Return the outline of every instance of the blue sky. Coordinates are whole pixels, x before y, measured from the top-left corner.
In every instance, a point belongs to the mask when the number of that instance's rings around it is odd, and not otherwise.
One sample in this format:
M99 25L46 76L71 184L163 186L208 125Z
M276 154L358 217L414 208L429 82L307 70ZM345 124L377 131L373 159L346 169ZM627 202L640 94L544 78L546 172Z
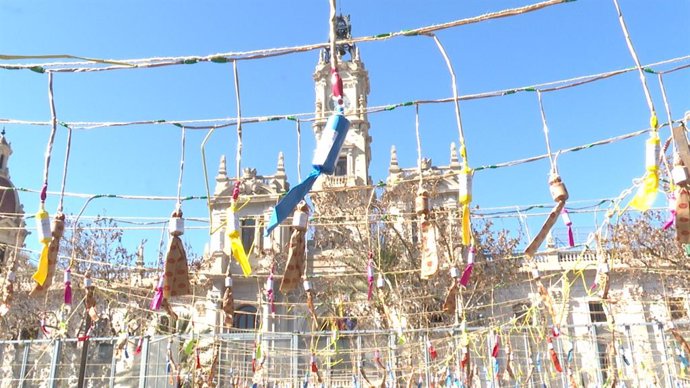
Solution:
M279 2L275 1L232 2L163 0L142 2L44 1L3 1L0 5L0 54L64 54L117 59L209 54L326 42L328 34L328 1ZM524 86L633 66L611 0L579 0L520 16L455 28L438 33L457 71L460 95ZM56 107L60 121L129 121L149 119L177 120L236 116L232 64L202 63L175 67L54 75ZM180 129L170 124L75 131L67 182L68 192L175 196L179 162ZM637 73L628 74L543 96L554 149L570 147L646 128L649 116ZM402 37L358 45L371 80L370 106L452 96L446 66L430 37ZM491 164L545 153L536 93L520 93L509 96L462 102L461 106L471 166ZM243 117L310 112L314 109L313 71L319 55L317 51L239 62ZM339 1L339 9L352 17L353 36L366 36L440 23L531 3L527 1ZM561 156L558 164L573 201L615 197L644 172L644 137ZM690 55L690 37L686 28L690 2L619 0L642 64ZM475 178L475 203L484 208L551 202L547 184L548 162L544 160L521 166L478 172ZM413 167L417 159L414 132L414 107L370 115L373 156L370 173L375 182L386 178L390 145L396 144L401 165ZM274 172L278 150L284 151L289 179L296 184L296 141L293 121L245 125L243 163L267 174ZM0 118L48 121L47 76L29 71L0 70ZM38 190L42 182L43 154L49 133L49 127L6 125L15 152L9 163L15 185ZM458 139L452 103L420 107L422 152L437 164L448 164L449 143ZM167 217L174 207L172 202L99 199L87 208L85 215ZM199 148L205 132L188 132L183 195L205 194ZM664 76L674 119L690 109L690 69ZM234 172L235 128L217 130L207 149L212 181L221 154L229 154L229 170ZM64 155L65 129L59 129L50 172L50 190L58 191ZM132 249L141 238L148 238L149 255L155 255L161 230L127 232ZM310 129L303 127L303 168L306 173L314 146ZM662 122L666 121L656 75L646 75ZM203 200L184 204L186 216L207 216ZM206 231L198 230L186 233L198 253L203 250ZM34 214L39 202L36 194L20 194L27 214ZM77 214L84 200L68 199L65 212ZM598 221L592 214L575 218L578 226L592 226ZM54 213L58 197L50 196L47 210ZM516 227L511 221L499 221L499 226ZM542 220L536 216L529 226L536 228ZM28 246L36 247L31 235Z

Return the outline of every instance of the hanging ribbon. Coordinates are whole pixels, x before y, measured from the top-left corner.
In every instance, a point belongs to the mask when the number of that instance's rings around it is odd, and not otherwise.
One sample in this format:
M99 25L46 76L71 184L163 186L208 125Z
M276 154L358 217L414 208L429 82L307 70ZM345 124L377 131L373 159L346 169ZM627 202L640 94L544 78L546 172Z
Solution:
M234 313L234 306L233 285L233 281L232 277L228 275L225 279L225 288L222 301L222 309L224 313L224 325L229 328L233 327Z
M427 350L429 354L430 359L433 361L438 357L438 354L433 344L430 340L427 340Z
M270 312L275 315L275 304L274 283L273 268L272 266L268 277L266 283L266 292L267 300L269 304Z
M468 247L471 243L471 223L470 206L472 199L472 183L473 171L467 165L466 156L464 162L465 164L459 175L459 201L462 213L462 244ZM461 153L465 155L464 146L461 146Z
M305 201L301 201L298 205L293 215L292 231L289 244L288 257L280 288L281 293L286 293L295 289L299 282L301 275L303 274L306 261L306 233L308 225L309 209Z
M84 285L86 289L85 307L92 321L95 322L99 320L99 316L96 309L95 287L89 271L85 273Z
M311 283L309 280L305 280L303 284L307 299L306 302L307 308L311 315L314 320L315 322L317 318L316 316L316 312L314 302L314 291L312 288Z
M458 288L458 283L457 279L453 279L452 284L447 293L446 297L444 301L443 308L444 312L445 312L452 316L454 315L457 308L457 302L456 300Z
M421 262L422 264L420 276L423 279L428 279L437 273L439 264L439 258L438 256L436 226L430 221L425 219L421 224L421 250L422 258Z
M139 340L135 349L135 350L134 354L137 355L141 354L142 349L144 340L144 338L142 335L139 339Z
M668 196L668 200L669 216L663 225L663 230L668 230L674 223L676 219L676 199L674 193L670 193Z
M52 235L50 223L50 217L44 206L43 198L39 210L35 215L37 226L37 232L38 240L43 246L39 259L37 270L32 277L41 287L44 284L48 276L49 268L49 245L52 239Z
M322 174L332 174L335 169L335 164L337 160L348 131L350 123L341 111L336 114L330 116L324 128L316 148L313 160L313 169L309 175L301 182L292 188L288 192L274 208L266 232L266 237L282 222L311 189L317 178Z
M240 180L236 181L233 189L231 205L228 209L226 216L226 222L227 234L230 241L230 252L235 259L239 264L245 277L251 275L252 270L244 247L242 241L241 229L238 215L237 215L240 190Z
M154 294L154 296L150 304L150 309L156 311L160 309L164 297L163 294L164 285L165 283L164 278L164 274L161 274L156 288Z
M470 246L468 249L467 264L464 270L460 279L460 283L463 287L467 287L474 267L474 259L476 251L475 246Z
M506 371L510 379L515 380L516 380L514 372L512 369L513 357L512 347L510 345L510 341L506 341Z
M566 208L564 207L561 213L562 219L564 223L567 228L568 237L568 241L569 247L573 247L575 246L573 229L572 226L572 222L568 212Z
M373 295L374 283L374 269L373 256L373 252L370 251L368 255L367 270L367 280L368 286L367 301L371 301Z
M559 373L563 372L562 366L561 365L557 354L554 348L552 341L553 340L549 337L547 340L548 344L548 351L554 367L556 371L560 372Z
M163 278L164 282L163 289L163 298L168 300L172 297L178 296L182 296L191 294L191 285L189 279L189 274L187 258L183 243L180 237L184 232L184 221L181 210L178 208L172 215L169 225L169 232L171 236L168 250L164 267L165 272Z
M60 241L64 233L64 219L65 217L62 213L58 213L53 221L52 229L50 229L50 239L47 246L47 250L42 250L38 269L34 275L34 279L37 283L30 293L30 296L35 296L42 295L52 284L57 262L57 257L59 249ZM43 218L39 222L43 226ZM50 222L48 217L46 222ZM42 279L43 283L38 282ZM47 218L47 213L44 214Z
M72 303L72 296L73 296L71 284L71 272L70 268L67 268L64 273L64 304L67 305L71 305Z
M646 173L640 186L635 196L630 202L630 206L637 210L644 212L652 206L655 200L659 186L658 161L660 154L660 139L656 127L651 127L654 129L650 134L650 138L645 142L646 150Z
M494 332L494 338L492 350L491 355L494 358L498 358L500 350L500 338L498 334L498 332Z

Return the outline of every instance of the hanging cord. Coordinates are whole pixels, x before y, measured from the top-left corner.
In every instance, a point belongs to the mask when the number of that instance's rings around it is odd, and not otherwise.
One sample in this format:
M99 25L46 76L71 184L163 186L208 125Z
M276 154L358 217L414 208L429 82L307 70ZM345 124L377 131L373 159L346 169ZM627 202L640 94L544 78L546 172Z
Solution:
M329 0L330 10L330 22L329 37L330 49L331 53L330 58L331 68L333 72L337 72L337 65L336 40L336 0Z
M300 183L302 181L301 174L301 121L298 119L295 119L296 123L297 145L297 179Z
M213 213L211 207L211 195L210 188L208 180L208 172L206 160L205 147L207 142L210 138L217 128L217 126L213 126L204 138L201 145L201 151L202 165L204 177L204 181L206 190L206 200L209 213L209 234L214 234L213 225Z
M71 145L72 129L68 126L64 126L67 130L67 142L65 154L65 159L63 169L63 174L62 178L60 195L57 210L57 214L63 213L63 207L64 197L68 167L69 159L70 155Z
M237 65L237 61L233 61L233 69L235 89L236 104L237 116L237 140L236 163L236 176L238 180L241 176L241 167L242 145L242 131L241 108L240 91L238 69Z
M652 123L651 127L655 129L657 128L656 119L656 113L648 86L646 82L646 78L638 56L635 50L619 5L618 0L613 0L618 16L619 22L621 26L626 42L628 48L632 58L634 61L639 74L640 79L643 89L648 107L650 111L650 119Z
M423 187L423 180L422 161L421 142L419 124L419 105L415 103L415 130L417 146L418 166L419 181L419 185L420 191Z
M184 170L185 156L186 133L186 129L183 125L181 133L181 150L180 169L178 181L177 192L177 198L176 211L181 210L181 195L183 175Z
M658 81L664 105L665 111L667 115L668 124L671 131L673 127L673 120L671 114L670 106L668 102L665 86L663 80L663 76L661 73L657 73ZM677 151L676 146L676 142L674 140L672 143L674 155Z
M460 152L465 168L469 168L467 155L465 138L463 129L459 104L459 97L457 85L456 75L451 62L444 47L435 34L427 35L433 38L446 63L451 77L453 96L455 110L456 122L458 129L460 145Z
M48 89L49 101L51 116L51 130L45 153L45 160L43 181L43 185L40 197L42 206L44 204L46 199L48 184L49 170L53 146L55 137L57 130L57 118L54 100L53 83L53 73L48 71L48 81L49 85Z
M542 123L543 125L543 129L547 151L547 153L550 163L551 169L551 173L557 175L558 171L556 163L556 158L553 154L550 143L549 131L546 119L545 112L542 100L542 93L540 90L536 90L537 94Z

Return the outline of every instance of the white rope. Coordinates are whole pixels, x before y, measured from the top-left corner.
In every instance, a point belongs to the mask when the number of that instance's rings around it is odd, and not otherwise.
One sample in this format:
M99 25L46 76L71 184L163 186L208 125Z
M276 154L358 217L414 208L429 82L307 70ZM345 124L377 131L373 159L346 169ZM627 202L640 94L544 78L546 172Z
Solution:
M673 123L670 107L668 101L665 87L663 81L663 77L661 73L657 74L658 80L661 92L665 110L667 117L669 128L672 129ZM672 145L674 152L674 156L675 158L676 146L675 140Z
M419 105L415 105L415 128L417 147L417 162L419 178L419 186L422 190L423 180L422 161L421 142L419 126Z
M450 74L453 94L453 99L455 107L456 124L458 129L460 145L460 152L462 160L463 160L464 168L468 168L468 163L465 138L463 130L460 110L456 76L451 62L444 47L436 35L429 35L433 38L447 65Z
M551 168L551 174L557 174L558 172L555 159L552 152L550 144L549 132L542 100L542 95L541 91L537 90L537 95L543 128L548 157L550 162Z
M240 91L238 70L236 61L233 61L233 67L235 90L236 103L237 117L237 136L236 171L236 176L238 180L241 176L241 167L242 145L242 129L241 108Z
M45 156L45 160L43 180L43 190L47 190L48 182L49 170L51 158L52 150L57 129L57 118L54 100L53 85L53 76L52 72L48 72L48 86L49 101L51 116L51 129L48 142L46 147ZM45 200L42 196L41 200L42 204ZM43 196L43 192L41 195Z
M183 177L185 158L186 128L183 126L181 130L181 150L180 167L178 183L177 188L177 205L176 209L178 212L181 208L181 194Z
M69 160L71 148L72 129L68 125L67 130L67 135L65 157L61 186L59 201L57 209L57 213L63 213L63 204L65 192L66 183L68 167Z
M330 57L331 68L337 72L337 64L336 39L336 0L329 0L330 10L330 16L329 41L331 54Z
M626 41L627 46L637 68L644 92L647 104L650 111L650 114L653 118L656 114L650 92L647 84L646 79L643 68L640 63L639 58L635 50L631 39L618 2L617 0L613 0L616 9L618 14L618 18Z
M297 143L297 178L298 182L302 182L301 175L301 124L299 119L295 119L296 123Z

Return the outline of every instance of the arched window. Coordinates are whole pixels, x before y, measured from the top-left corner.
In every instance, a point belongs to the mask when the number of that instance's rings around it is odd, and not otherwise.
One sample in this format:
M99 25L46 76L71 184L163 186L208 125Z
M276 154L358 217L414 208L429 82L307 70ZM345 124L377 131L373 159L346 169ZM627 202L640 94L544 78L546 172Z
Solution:
M234 317L233 324L234 328L238 329L249 330L256 330L256 324L257 310L254 306L248 305L244 305L236 309L234 313Z

